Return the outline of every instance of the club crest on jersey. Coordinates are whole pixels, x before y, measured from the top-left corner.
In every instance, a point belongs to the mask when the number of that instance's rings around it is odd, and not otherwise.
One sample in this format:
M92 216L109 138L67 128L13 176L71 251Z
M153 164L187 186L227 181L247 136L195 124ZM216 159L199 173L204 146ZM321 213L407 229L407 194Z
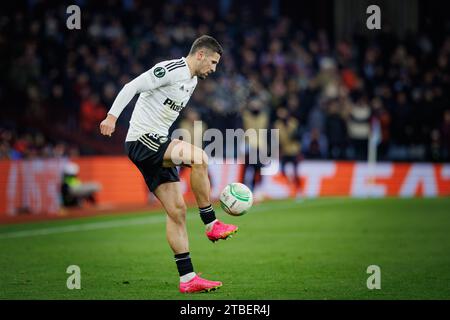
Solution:
M160 67L156 67L158 68L155 68L153 72L156 77L161 78L165 75L166 72L164 68Z
M173 110L177 112L179 112L184 108L183 101L181 104L177 104L177 103L168 98L167 97L163 104L168 106Z

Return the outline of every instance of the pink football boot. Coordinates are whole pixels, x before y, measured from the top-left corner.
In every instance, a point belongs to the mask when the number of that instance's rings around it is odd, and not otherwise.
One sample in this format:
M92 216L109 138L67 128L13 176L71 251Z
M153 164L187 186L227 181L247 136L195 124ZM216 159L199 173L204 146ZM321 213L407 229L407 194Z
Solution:
M220 239L226 239L232 235L233 234L237 232L238 228L237 226L229 224L225 224L218 220L214 224L210 231L206 231L206 237L213 242L217 241Z
M216 281L212 281L201 278L198 274L195 277L188 282L184 283L180 283L179 290L182 293L187 293L208 292L213 291L217 289L222 286L222 282Z

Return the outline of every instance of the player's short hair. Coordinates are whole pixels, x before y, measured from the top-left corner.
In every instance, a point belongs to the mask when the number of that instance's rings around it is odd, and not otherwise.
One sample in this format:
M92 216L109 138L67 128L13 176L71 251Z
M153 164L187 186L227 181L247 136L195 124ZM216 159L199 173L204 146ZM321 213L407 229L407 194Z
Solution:
M212 37L207 35L203 35L194 41L190 50L189 55L195 54L198 50L205 48L217 53L220 55L224 54L223 53L223 49L221 45L219 44L217 40Z

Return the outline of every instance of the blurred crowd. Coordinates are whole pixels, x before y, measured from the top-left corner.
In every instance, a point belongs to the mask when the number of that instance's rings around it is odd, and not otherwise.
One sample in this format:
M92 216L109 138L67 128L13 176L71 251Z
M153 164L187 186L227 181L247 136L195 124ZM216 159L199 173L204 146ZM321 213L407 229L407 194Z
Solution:
M48 139L40 131L18 132L0 127L0 160L11 159L9 160L30 159L38 159L70 157L78 157L80 152L78 147L65 141Z
M218 129L263 127L280 129L281 154L286 158L293 157L305 159L367 159L367 142L375 122L380 126L379 160L406 161L450 161L450 37L444 32L411 34L400 40L388 32L381 31L370 37L358 35L350 39L334 41L332 35L323 30L316 30L306 21L294 21L253 4L239 6L197 5L184 1L167 2L156 8L146 7L138 1L112 0L106 2L94 1L81 3L81 30L67 30L65 5L50 5L44 1L29 2L27 11L16 11L1 17L0 44L7 49L5 71L0 98L9 110L7 123L3 123L0 157L16 157L18 151L25 157L37 152L45 156L60 153L60 144L45 144L58 139L50 129L48 137L12 134L20 126L58 126L64 130L87 138L75 142L67 134L66 153L74 142L80 154L90 152L105 153L97 145L110 145L110 152L122 152L122 144L99 136L98 127L122 86L161 60L186 56L194 39L203 34L209 34L218 39L225 49L216 74L199 84L188 106L174 126L188 127L196 120L204 121L205 127ZM126 130L133 107L127 107L119 119L119 127Z

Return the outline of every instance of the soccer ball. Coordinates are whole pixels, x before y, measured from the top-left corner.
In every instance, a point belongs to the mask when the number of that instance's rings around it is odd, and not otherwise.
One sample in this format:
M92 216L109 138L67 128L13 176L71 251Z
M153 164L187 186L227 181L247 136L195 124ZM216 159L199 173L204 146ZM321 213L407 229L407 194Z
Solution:
M239 216L243 215L248 212L251 207L253 203L253 195L250 189L245 185L241 183L231 183L226 186L222 191L220 195L220 203L223 210L227 213L233 216Z

